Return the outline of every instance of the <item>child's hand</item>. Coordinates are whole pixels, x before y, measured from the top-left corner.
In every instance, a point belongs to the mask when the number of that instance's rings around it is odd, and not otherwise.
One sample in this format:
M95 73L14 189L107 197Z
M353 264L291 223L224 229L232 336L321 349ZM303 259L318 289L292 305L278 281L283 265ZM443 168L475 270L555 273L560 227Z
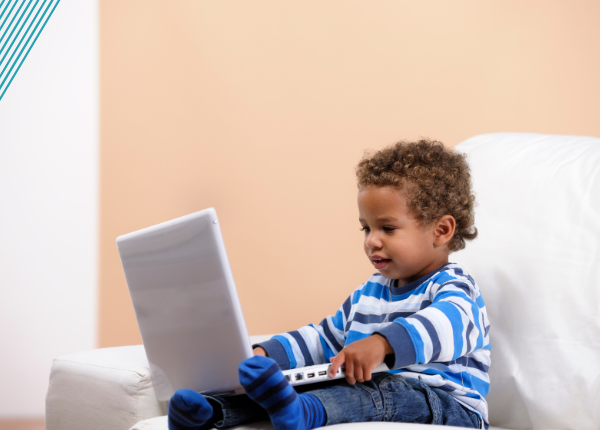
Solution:
M254 356L259 355L267 357L268 356L265 350L261 347L257 347L253 349Z
M393 353L391 346L385 337L376 334L367 338L354 342L347 346L334 357L331 358L332 364L329 371L329 377L333 378L337 372L338 368L344 363L347 382L353 384L371 380L371 373L373 369L383 362L386 355Z

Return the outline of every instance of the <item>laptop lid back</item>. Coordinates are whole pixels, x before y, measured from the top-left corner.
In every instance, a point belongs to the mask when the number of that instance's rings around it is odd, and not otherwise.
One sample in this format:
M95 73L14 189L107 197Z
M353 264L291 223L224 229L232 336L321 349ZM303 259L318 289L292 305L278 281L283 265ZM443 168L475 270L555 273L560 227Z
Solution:
M176 389L187 388L200 392L216 393L240 390L237 368L240 362L253 355L215 210L210 208L183 217L118 237L117 244L139 327L149 363L158 399L168 401Z

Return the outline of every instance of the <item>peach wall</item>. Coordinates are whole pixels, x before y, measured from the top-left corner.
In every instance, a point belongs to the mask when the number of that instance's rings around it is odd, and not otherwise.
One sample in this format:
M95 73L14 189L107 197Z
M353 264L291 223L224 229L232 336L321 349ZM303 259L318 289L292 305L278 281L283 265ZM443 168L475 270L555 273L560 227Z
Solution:
M524 2L438 1L281 1L101 0L101 139L100 346L112 346L141 342L115 245L116 236L214 205L217 209L250 334L270 333L293 329L334 312L352 290L374 271L363 255L356 207L353 168L366 148L378 148L402 138L434 137L452 146L473 135L486 132L513 131L600 136L600 3L592 1L566 2L553 0Z

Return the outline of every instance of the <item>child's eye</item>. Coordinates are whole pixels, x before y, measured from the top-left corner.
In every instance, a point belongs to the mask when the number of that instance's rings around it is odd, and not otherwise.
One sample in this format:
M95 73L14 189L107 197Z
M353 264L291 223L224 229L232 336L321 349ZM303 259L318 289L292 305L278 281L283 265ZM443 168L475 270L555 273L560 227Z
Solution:
M359 230L364 232L366 233L370 232L370 228L368 227L363 227Z
M386 232L391 232L395 230L395 227L384 226L383 229Z

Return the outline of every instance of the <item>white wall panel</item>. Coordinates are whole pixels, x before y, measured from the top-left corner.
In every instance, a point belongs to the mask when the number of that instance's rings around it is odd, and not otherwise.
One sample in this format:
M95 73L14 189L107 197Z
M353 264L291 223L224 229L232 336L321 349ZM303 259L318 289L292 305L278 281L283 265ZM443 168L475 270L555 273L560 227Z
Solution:
M62 0L0 103L0 418L43 417L45 395L53 356L91 348L96 346L98 185L98 56L98 0Z

